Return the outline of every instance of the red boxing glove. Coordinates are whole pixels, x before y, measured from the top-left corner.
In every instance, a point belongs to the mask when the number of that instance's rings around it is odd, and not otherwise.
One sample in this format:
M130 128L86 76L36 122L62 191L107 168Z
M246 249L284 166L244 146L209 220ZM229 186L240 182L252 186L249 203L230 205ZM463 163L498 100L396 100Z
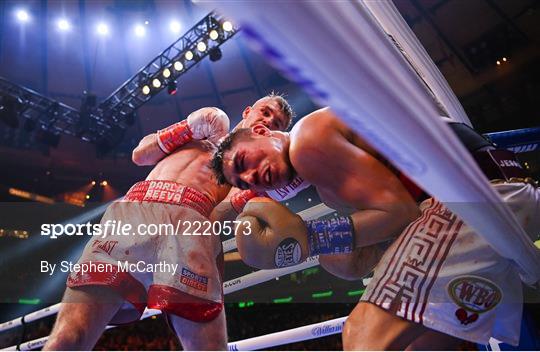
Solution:
M188 120L184 120L179 122L157 132L157 138L158 144L160 148L163 152L170 155L173 151L189 142L193 139L193 134L188 124Z
M244 190L236 193L231 197L230 201L233 208L237 213L242 213L243 209L249 200L255 197L268 197L268 195L264 192L260 193L250 190Z

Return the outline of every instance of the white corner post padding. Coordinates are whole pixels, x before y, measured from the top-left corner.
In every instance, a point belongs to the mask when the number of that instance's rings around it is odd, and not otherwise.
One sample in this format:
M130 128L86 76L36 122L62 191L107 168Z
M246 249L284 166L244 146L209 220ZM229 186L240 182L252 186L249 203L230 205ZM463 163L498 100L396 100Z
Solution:
M203 1L200 5L215 8L236 21L242 28L243 34L257 51L285 75L302 86L308 94L322 105L328 105L351 127L418 184L442 202L472 227L501 255L515 261L525 282L534 283L540 279L540 254L509 209L491 187L469 153L440 117L432 96L383 28L380 22L384 12L377 12L378 20L364 1L329 1L321 2L299 1L295 2L283 1L254 3L242 1ZM429 70L421 73L429 77ZM451 110L449 102L445 107Z

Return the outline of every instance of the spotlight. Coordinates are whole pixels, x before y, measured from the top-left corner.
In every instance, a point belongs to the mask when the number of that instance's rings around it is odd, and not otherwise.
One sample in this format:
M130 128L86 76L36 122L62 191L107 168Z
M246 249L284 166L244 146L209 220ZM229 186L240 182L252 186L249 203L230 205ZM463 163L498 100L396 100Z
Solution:
M17 19L17 20L24 23L29 21L30 17L28 12L22 9L18 10L17 10L15 14Z
M105 180L100 183L100 184L102 187L106 187L108 184L109 183Z
M224 23L223 21L222 27L224 31L229 32L233 30L233 26L231 22L229 21L225 21Z
M170 81L167 85L167 90L169 95L175 95L177 92L177 82L175 81Z
M222 56L222 52L220 48L218 47L213 47L209 52L209 57L210 61L214 62L220 60Z
M201 52L205 52L207 48L206 43L201 41L197 45L197 49Z
M170 30L175 34L180 33L181 29L181 24L177 21L171 21L171 22L169 26Z
M66 31L70 30L71 26L70 22L66 19L59 19L57 23L58 28L62 31Z
M141 25L136 25L134 29L135 35L139 37L141 37L145 36L146 32L146 29Z
M95 186L96 185L96 181L92 181L91 184L93 186Z
M506 59L508 58L504 57L503 56L502 61L506 62L508 60Z
M87 200L90 199L90 195L87 194L85 197Z
M161 81L159 79L155 78L154 80L153 78L152 84L154 88L160 88L161 86Z
M210 31L209 35L210 39L215 41L216 40L218 39L219 35L219 33L215 30L211 30L213 31Z
M194 56L192 51L187 51L185 54L186 61L187 59L188 61L193 59Z
M142 88L142 92L144 95L148 95L150 92L150 87L148 85L144 85Z
M144 24L147 25L149 25L149 21L147 20L145 20Z
M496 65L501 65L501 63L498 59L496 62Z
M171 73L170 69L166 68L165 68L162 73L164 75L162 76L166 78L170 77Z
M104 36L109 34L109 30L108 26L104 23L99 23L96 28L98 34Z
M175 61L177 62L174 62L173 66L176 71L180 71L183 70L183 64L179 61Z

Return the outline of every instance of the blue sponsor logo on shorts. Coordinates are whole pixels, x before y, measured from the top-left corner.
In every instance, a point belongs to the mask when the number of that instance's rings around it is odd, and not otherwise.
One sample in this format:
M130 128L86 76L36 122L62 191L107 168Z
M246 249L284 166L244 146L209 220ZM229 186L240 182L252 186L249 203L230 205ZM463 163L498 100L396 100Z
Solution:
M181 277L180 281L181 283L201 291L207 291L208 277L196 274L183 266L181 273Z

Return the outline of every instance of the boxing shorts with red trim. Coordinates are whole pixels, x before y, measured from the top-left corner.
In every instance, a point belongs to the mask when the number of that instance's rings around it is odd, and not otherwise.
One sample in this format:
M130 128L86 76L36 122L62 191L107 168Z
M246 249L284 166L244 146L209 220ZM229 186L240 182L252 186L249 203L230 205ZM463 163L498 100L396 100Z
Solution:
M192 321L203 322L215 319L223 309L223 292L222 287L223 255L219 236L212 235L208 236L194 235L193 229L206 221L215 204L203 194L196 190L171 181L152 180L136 183L121 200L114 202L108 207L101 221L102 234L91 239L87 244L78 262L91 270L71 272L66 285L71 288L95 285L106 286L118 292L125 300L123 306L111 321L112 325L138 320L146 307L160 310ZM119 226L130 225L131 231L123 231Z
M412 322L422 324L428 328L466 340L487 345L490 337L514 345L519 342L522 307L522 285L518 269L512 262L496 253L485 240L441 203L432 197L420 203L421 216L409 225L390 246L379 262L361 300L369 302ZM532 179L525 177L513 177L520 173L520 166L507 151L489 151L480 159L495 160L503 172L499 172L500 178L491 177L492 186L511 210L532 241L537 237L540 224L540 190ZM463 204L464 207L483 206L480 204Z

